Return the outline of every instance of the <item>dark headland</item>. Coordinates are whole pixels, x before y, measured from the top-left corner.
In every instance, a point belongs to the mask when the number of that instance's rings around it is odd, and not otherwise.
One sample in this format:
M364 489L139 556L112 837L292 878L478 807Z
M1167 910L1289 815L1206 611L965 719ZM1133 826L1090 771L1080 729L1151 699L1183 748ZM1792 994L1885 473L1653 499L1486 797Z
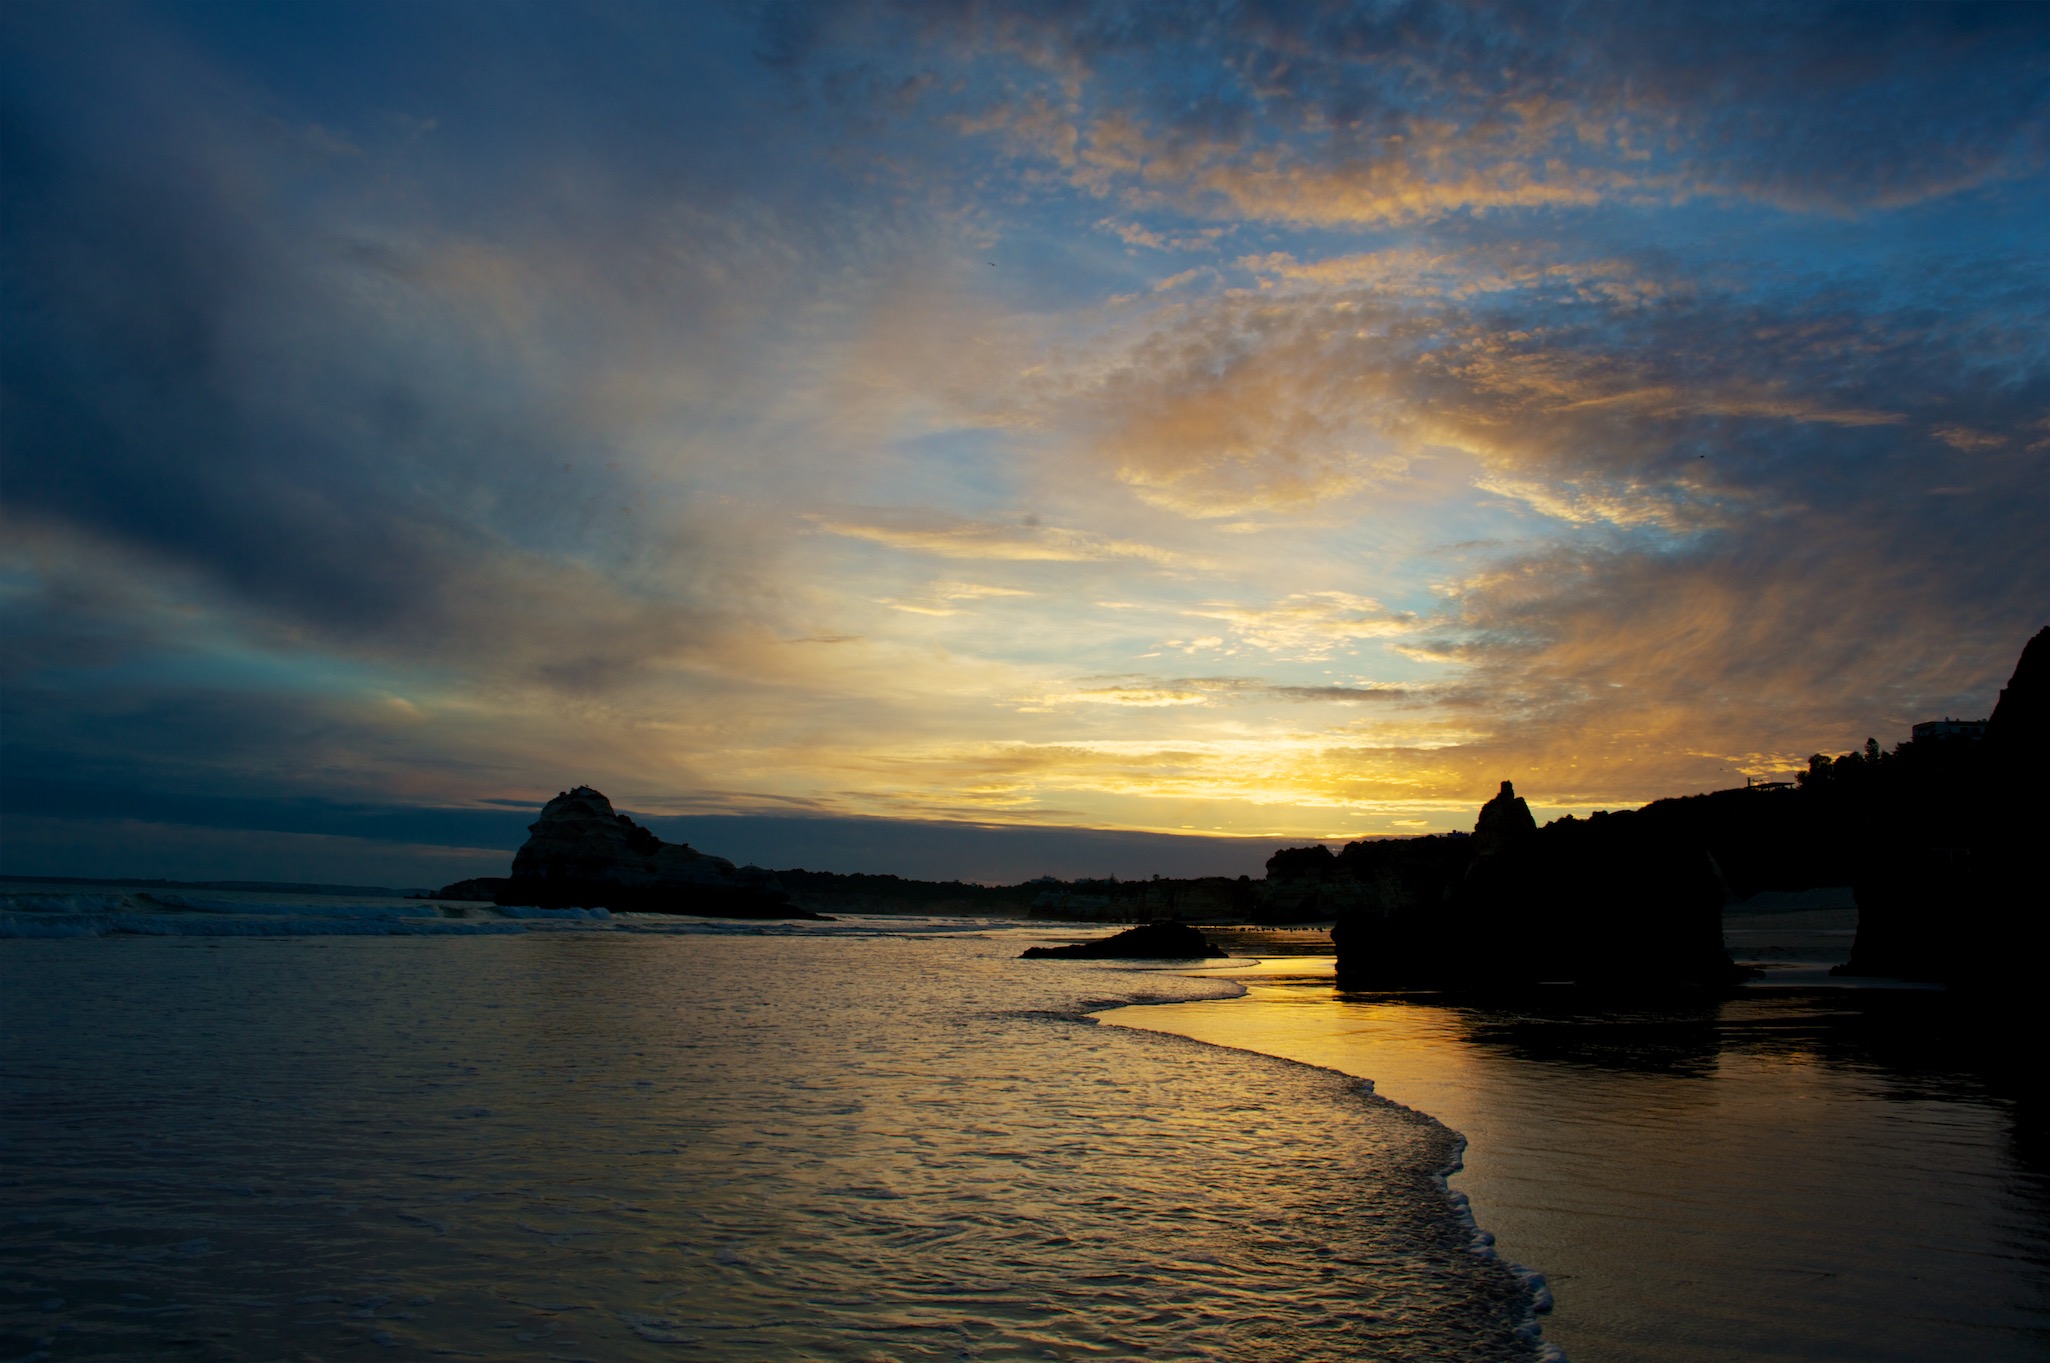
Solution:
M1539 829L1508 781L1482 810L1474 833L1349 844L1336 858L1323 848L1295 850L1293 871L1335 906L1339 986L1353 989L1489 988L1559 981L1627 987L1728 983L1737 973L1721 944L1720 906L1762 891L1852 885L1860 917L1852 958L1839 973L1938 981L1966 991L2005 992L2043 968L2050 939L2043 856L2050 843L2050 628L2032 637L1988 722L1918 726L1929 731L1884 753L1876 742L1836 759L1817 754L1796 781L1661 800L1634 811L1563 818Z
M1743 976L1722 945L1722 907L1758 893L1851 885L1860 916L1852 957L1839 973L1936 981L1986 995L2018 987L2050 958L2050 893L2046 893L2044 850L2050 843L2050 627L2032 637L1987 721L1918 724L1916 736L1884 752L1876 742L1836 758L1815 754L1796 780L1655 801L1641 808L1537 824L1509 781L1481 808L1473 832L1280 849L1267 861L1265 878L1038 880L1010 887L746 866L659 839L586 785L559 794L543 808L507 875L445 886L434 898L720 916L817 920L822 911L993 915L1143 924L1331 922L1341 989L1489 990L1555 983L1626 989L1731 985ZM1207 954L1156 926L1053 955L1185 957Z

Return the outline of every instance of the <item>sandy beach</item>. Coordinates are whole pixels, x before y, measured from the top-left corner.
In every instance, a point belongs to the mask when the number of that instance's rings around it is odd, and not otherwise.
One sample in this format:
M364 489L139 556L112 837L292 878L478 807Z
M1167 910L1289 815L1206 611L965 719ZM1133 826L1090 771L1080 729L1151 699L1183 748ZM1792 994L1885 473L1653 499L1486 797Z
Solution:
M1557 1300L1544 1332L1577 1363L1733 1363L1740 1360L2039 1360L2050 1345L2050 1187L2033 1133L2041 1122L2010 1078L1975 1064L1966 1021L1946 995L1923 989L1848 989L1825 973L1849 949L1838 907L1771 908L1732 916L1732 949L1746 933L1777 963L1767 978L1808 980L1817 987L1763 987L1657 1005L1582 1011L1568 994L1506 1006L1460 1006L1425 997L1337 995L1328 956L1278 956L1211 969L1247 986L1244 999L1116 1009L1100 1019L1295 1059L1372 1080L1378 1094L1431 1114L1468 1137L1464 1171L1453 1179L1506 1258L1546 1274Z

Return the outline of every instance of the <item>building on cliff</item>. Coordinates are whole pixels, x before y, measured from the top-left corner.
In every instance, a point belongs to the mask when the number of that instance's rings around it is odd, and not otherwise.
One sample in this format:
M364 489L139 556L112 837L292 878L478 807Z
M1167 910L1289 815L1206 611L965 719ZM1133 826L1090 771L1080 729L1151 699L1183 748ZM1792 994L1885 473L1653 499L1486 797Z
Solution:
M1912 742L1979 742L1985 738L1989 720L1960 720L1947 718L1914 724L1911 729Z

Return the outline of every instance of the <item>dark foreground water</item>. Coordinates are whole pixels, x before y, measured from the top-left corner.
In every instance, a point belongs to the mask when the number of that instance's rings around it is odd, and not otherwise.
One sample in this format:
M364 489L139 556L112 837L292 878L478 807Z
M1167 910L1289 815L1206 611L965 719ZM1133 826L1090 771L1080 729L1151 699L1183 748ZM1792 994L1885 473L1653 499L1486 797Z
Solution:
M1930 1363L2021 1363L2050 1357L2050 1121L2040 1084L2045 1068L2035 1040L1996 1034L1985 1020L1942 992L1807 987L1750 989L1730 997L1589 1006L1571 996L1489 1005L1335 993L1329 959L1296 957L1216 969L1250 985L1247 998L1116 1010L1107 1019L1297 1059L1374 1079L1379 1093L1431 1113L1469 1136L1465 1171L1454 1179L1508 1257L1545 1271L1557 1299L1544 1331L1576 1363ZM1803 958L1813 925L1745 928L1793 948L1766 979L1829 978Z
M1094 964L1012 960L1029 935L938 923L638 933L619 923L459 935L417 935L463 924L422 920L395 936L277 936L279 915L236 909L83 903L27 907L41 940L0 940L0 1357L259 1359L369 1358L922 1360L959 1359L1479 1360L1533 1357L1529 1291L1462 1223L1439 1178L1459 1147L1446 1128L1325 1070L1086 1021L1079 1011L1134 997L1201 999L1237 986ZM334 923L368 932L372 905ZM207 913L244 935L209 937Z

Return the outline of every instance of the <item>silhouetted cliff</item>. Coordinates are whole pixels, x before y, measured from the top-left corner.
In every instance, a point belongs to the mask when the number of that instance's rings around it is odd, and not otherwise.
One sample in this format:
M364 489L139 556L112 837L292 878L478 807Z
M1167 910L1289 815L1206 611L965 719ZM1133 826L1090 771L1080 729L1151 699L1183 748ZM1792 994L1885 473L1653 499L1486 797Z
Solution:
M1333 932L1343 985L1359 988L1499 985L1553 979L1599 982L1714 980L1730 974L1720 943L1719 905L1764 890L1852 884L1860 911L1859 934L1846 972L1941 980L1963 988L1998 992L2039 968L2050 947L2050 900L2042 864L2050 826L2050 628L2030 639L1980 742L1939 737L1812 759L1797 783L1654 801L1640 810L1558 820L1538 830L1508 784L1483 808L1472 838L1420 838L1351 844L1329 863L1325 898L1350 905Z
M2050 897L2042 864L2050 839L2050 627L2030 639L1978 743L1910 743L1893 753L1815 762L1811 786L1856 819L1857 874L1851 879L1861 913L1852 960L1841 972L1937 979L1969 989L2000 990L2016 987L2041 968L2050 944Z
M1349 846L1339 858L1374 883L1370 898L1333 927L1341 988L1499 988L1555 981L1608 986L1726 982L1736 975L1721 942L1722 887L1707 852L1634 812L1538 826L1508 781L1481 810L1471 838L1424 838Z

